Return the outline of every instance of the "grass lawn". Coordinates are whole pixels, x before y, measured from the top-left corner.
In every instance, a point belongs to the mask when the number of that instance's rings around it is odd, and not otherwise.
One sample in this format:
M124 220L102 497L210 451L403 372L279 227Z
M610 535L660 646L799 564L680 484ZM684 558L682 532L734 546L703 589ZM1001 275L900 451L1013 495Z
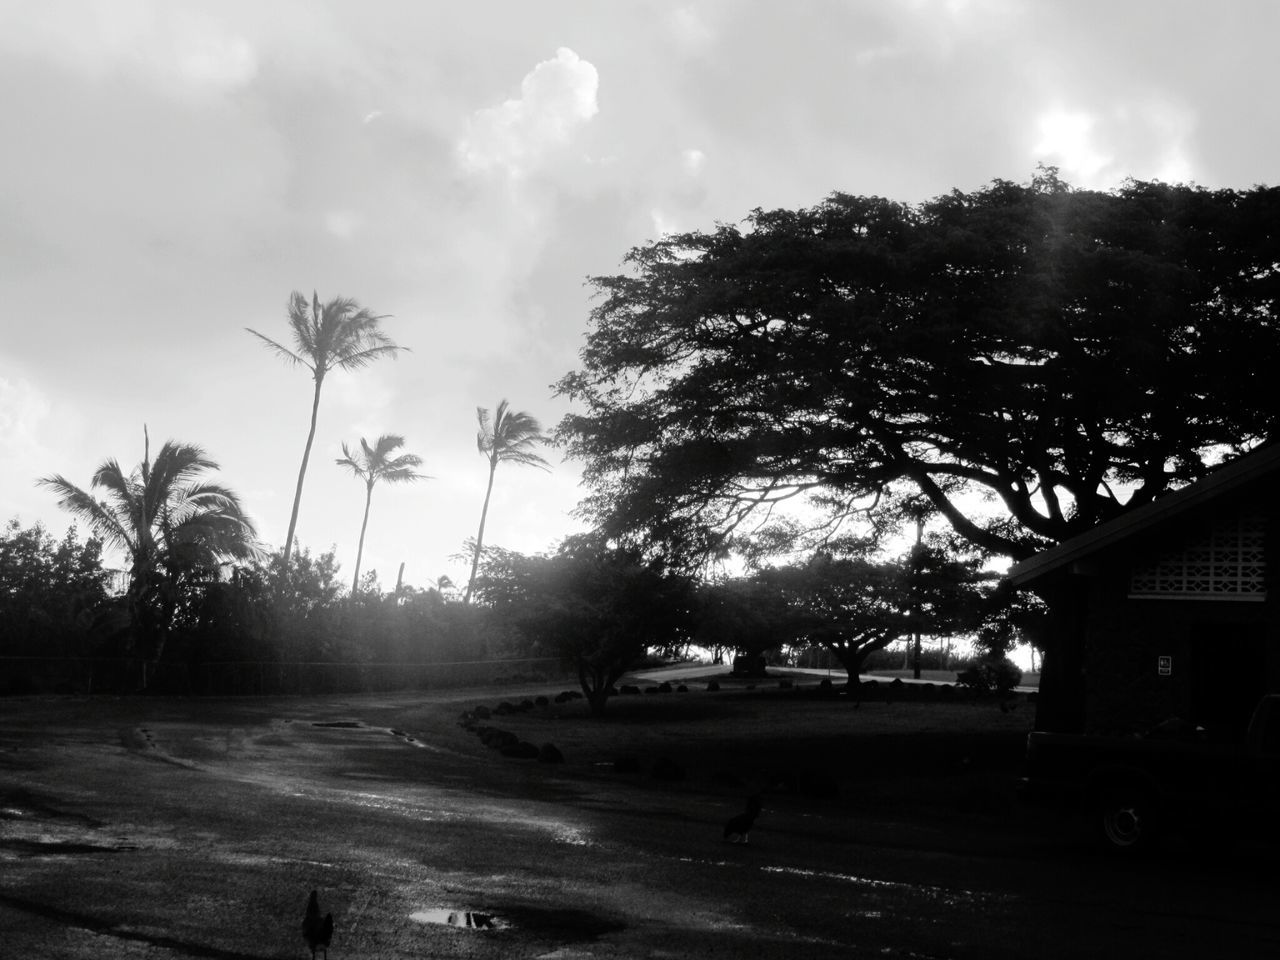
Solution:
M450 736L456 748L499 763L528 764L485 747L475 731L495 727L535 746L552 743L566 758L558 775L654 790L692 791L730 796L760 793L775 803L845 805L858 810L1006 818L1017 814L1014 786L1020 771L1026 737L1034 722L1034 706L1021 696L1002 709L992 700L869 700L858 705L841 698L814 697L812 685L799 689L727 687L715 693L693 685L687 693L611 697L604 718L591 718L584 700L545 704L514 712L496 712L503 700L515 707L535 694L516 689L499 696L425 708L419 716L405 716L405 724L435 729L479 706L495 712Z

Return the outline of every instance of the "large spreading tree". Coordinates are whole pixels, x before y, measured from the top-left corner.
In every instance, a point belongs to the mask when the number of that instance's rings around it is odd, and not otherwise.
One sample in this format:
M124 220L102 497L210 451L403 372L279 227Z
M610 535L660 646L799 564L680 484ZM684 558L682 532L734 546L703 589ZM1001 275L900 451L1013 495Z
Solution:
M1201 476L1215 461L1280 434L1280 395L1273 383L1280 361L1280 187L1229 191L1133 180L1110 192L1072 189L1047 168L1026 185L1003 181L915 204L837 193L809 210L754 210L745 223L668 236L629 252L627 274L593 278L598 297L580 366L556 385L581 408L562 421L559 432L593 489L585 509L609 533L637 532L689 546L715 546L747 516L788 498L813 494L831 516L850 513L891 489L920 495L967 540L993 553L1021 559ZM995 507L975 510L976 493Z
M972 559L956 559L940 550L918 546L902 557L880 558L867 555L839 557L820 551L802 562L763 570L756 577L784 598L789 608L789 642L827 648L847 671L849 684L856 686L865 661L874 652L919 632L941 637L970 632L980 627L990 589Z

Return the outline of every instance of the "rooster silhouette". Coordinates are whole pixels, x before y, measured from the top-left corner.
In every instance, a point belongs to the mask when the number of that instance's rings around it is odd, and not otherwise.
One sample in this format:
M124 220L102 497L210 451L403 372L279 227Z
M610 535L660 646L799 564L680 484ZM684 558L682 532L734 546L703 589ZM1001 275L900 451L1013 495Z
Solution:
M761 803L759 795L747 798L745 811L730 818L724 825L723 837L725 841L736 843L747 843L749 832L761 810Z
M325 960L327 960L327 950L332 938L334 926L332 913L328 913L321 917L317 890L311 890L302 924L302 934L311 950L313 960L315 959L317 949L323 950Z

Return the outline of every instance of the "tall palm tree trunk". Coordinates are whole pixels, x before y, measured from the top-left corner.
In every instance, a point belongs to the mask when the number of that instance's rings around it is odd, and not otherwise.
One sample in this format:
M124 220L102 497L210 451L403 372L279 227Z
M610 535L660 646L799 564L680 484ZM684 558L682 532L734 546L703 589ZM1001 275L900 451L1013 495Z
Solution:
M305 476L317 426L318 411L323 377L317 372L315 379L315 388L308 436L306 442L299 472L283 556L282 581L287 582L289 575L289 565L295 534Z
M358 544L352 588L352 599L357 594L364 542L370 509L373 484L371 480L367 485L367 491L366 502Z
M464 597L464 605L469 604L473 589L483 545L484 532L497 463L496 457L490 460L490 469L486 494L484 499L470 575Z

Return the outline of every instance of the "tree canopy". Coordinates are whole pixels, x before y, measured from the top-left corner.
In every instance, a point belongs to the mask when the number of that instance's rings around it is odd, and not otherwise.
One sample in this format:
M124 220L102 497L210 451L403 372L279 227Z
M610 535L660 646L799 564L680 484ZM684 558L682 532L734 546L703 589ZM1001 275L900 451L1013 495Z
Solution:
M123 550L129 559L129 586L126 594L135 641L146 657L159 661L180 601L185 578L209 576L221 562L253 559L259 555L255 529L232 489L205 478L219 467L199 446L167 440L152 460L148 438L144 427L144 459L127 474L114 458L104 461L94 473L88 491L57 474L37 481L56 492L59 505L84 522L99 540Z
M982 621L989 589L972 558L957 559L938 549L918 545L903 557L879 559L864 555L839 557L820 551L801 563L762 570L757 577L785 598L790 612L790 640L827 648L845 668L851 684L856 684L865 658L914 632L949 635L976 630Z
M692 581L668 570L658 561L625 549L611 548L589 537L570 537L555 556L529 556L492 548L486 550L476 591L511 623L536 653L554 655L576 666L581 686L594 715L602 715L614 684L649 648L667 645L690 628L694 596Z
M15 518L0 529L0 653L7 656L76 655L88 652L96 612L106 601L108 576L101 563L102 542L94 537L82 541L73 525L59 542L38 523L24 529Z
M582 408L563 419L558 432L593 488L583 510L609 533L637 532L700 547L719 544L744 518L787 498L813 496L829 517L847 515L894 488L922 495L967 540L991 552L1021 559L1201 476L1224 453L1245 450L1280 433L1280 398L1271 379L1280 365L1280 331L1274 319L1280 286L1280 189L1217 190L1134 180L1110 192L1076 190L1045 168L1028 185L1004 181L915 204L837 193L808 210L754 210L744 223L665 237L630 251L627 274L592 278L598 297L579 368L556 385ZM975 493L997 506L983 517Z

